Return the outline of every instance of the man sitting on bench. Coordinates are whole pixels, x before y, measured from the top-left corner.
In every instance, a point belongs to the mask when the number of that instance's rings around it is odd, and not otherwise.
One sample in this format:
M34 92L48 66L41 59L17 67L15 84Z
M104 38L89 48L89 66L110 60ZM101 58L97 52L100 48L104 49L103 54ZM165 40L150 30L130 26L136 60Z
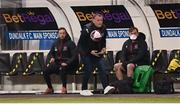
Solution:
M54 74L58 74L62 81L62 86L61 93L67 93L66 86L66 79L67 73L72 73L74 69L75 69L78 64L77 48L75 44L71 39L69 35L64 27L60 28L59 28L58 32L59 38L54 43L49 53L50 59L50 63L44 71L43 73L45 81L46 81L48 87L44 93L45 94L52 94L54 91L51 82L50 75L56 73Z
M145 35L143 33L139 33L137 28L135 27L131 27L129 30L129 39L125 41L124 45L123 43L121 58L121 62L115 64L114 67L117 79L119 80L123 80L123 72L126 72L127 74L127 81L132 81L133 72L136 66L139 65L147 65L149 62L149 57L147 48L147 44L145 40ZM105 94L111 92L111 91L116 88L113 86L107 86L105 90L104 91Z

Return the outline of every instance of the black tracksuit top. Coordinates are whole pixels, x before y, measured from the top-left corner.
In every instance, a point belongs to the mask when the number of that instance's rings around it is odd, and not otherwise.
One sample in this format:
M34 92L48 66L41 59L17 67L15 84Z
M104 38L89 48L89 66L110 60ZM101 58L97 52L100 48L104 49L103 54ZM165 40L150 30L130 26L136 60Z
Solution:
M54 42L49 53L53 59L54 58L55 58L55 62L58 64L63 63L63 62L68 64L69 65L75 64L77 61L78 63L77 48L75 44L71 39L69 35L66 35L65 39L63 40L62 40L59 38Z
M97 50L98 52L102 50L102 48L105 48L106 46L106 41L107 31L105 26L104 24L101 28L97 28L92 22L87 24L83 27L83 28L81 32L81 34L80 38L78 42L78 48L81 55L92 55L89 53L93 50ZM100 41L96 42L91 39L90 35L92 31L95 31L93 30L97 30L101 33L102 37Z
M149 57L147 48L147 44L145 40L145 35L139 34L139 35L135 41L134 42L130 39L126 40L124 44L123 45L122 50L122 54L121 59L122 63L126 64L131 63L133 63L139 65L145 65L149 64Z

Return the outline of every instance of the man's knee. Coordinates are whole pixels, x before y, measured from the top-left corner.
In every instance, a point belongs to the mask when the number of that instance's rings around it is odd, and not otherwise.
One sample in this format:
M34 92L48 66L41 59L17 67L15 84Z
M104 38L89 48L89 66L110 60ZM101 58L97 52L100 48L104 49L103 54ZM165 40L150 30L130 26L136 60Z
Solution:
M43 75L49 75L47 74L51 73L52 69L52 66L48 66L50 67L46 67L44 71L43 69Z
M127 75L128 77L132 77L133 75L133 73L135 66L134 64L128 64L127 67Z
M91 73L93 69L94 68L90 65L86 64L84 64L84 72L87 73Z
M44 71L43 69L43 75L47 75L49 72L47 69L47 67Z
M135 65L131 63L127 65L127 69L129 70L133 70L135 67Z
M116 63L114 66L114 70L117 71L119 70L120 72L122 69L123 68L122 63Z

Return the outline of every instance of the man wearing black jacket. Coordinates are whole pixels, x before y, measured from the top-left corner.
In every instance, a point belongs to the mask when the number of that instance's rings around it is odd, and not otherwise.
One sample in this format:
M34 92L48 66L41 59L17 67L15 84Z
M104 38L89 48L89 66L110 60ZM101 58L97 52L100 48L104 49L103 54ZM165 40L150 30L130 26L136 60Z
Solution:
M129 30L129 39L125 41L122 48L121 61L120 63L116 63L114 66L114 67L118 81L115 81L113 82L108 86L104 89L104 94L112 93L117 89L122 93L131 93L132 91L132 87L133 79L132 81L133 72L136 66L139 65L148 65L149 63L149 56L147 48L147 44L145 40L146 37L145 36L143 33L139 33L137 28L135 27L131 27ZM126 72L127 74L127 79L123 80L123 72ZM128 89L129 91L126 90ZM125 85L122 85L123 84Z
M122 72L125 71L127 72L127 76L128 78L132 78L133 74L133 71L136 65L145 65L149 64L149 60L148 56L149 57L147 48L147 44L145 40L145 35L141 33L139 33L137 28L135 27L133 27L129 29L129 38L123 45L122 50L121 61L120 63L116 63L114 66L116 74L116 76L118 80L122 80L123 79L123 75Z
M105 53L106 43L106 37L107 33L105 25L103 23L103 16L100 14L97 13L93 15L93 17L92 22L89 23L84 26L82 30L80 38L78 44L79 51L83 62L84 64L84 73L82 85L82 90L80 93L81 95L88 96L92 95L94 94L90 91L86 89L88 89L88 81L90 77L91 73L92 72L94 68L93 66L95 65L98 69L99 76L104 89L107 85L108 85L106 72L104 67L105 67L103 59L103 54Z
M76 45L75 44L71 39L69 35L64 27L60 28L59 28L58 32L59 38L54 43L51 48L50 53L49 51L48 57L50 57L50 63L44 71L43 73L45 81L46 81L48 87L44 93L45 94L50 94L54 92L51 82L50 75L53 74L58 74L61 78L62 82L62 86L61 93L67 93L66 86L66 79L67 73L71 73L75 69L78 64L77 49Z

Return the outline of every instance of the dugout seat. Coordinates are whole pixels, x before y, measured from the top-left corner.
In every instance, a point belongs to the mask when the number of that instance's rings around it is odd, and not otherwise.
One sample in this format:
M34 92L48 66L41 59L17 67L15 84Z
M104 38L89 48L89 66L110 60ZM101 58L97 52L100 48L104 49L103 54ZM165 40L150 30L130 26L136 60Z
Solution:
M113 74L114 62L114 60L113 51L107 51L105 55L104 56L105 65L107 72L108 73Z
M161 72L165 72L167 70L168 62L168 57L167 50L154 50L152 54L151 62L151 66L157 71Z
M12 58L11 68L10 72L7 72L6 75L10 76L15 75L22 74L25 69L26 69L27 63L27 53L23 52L21 53L14 53L13 57Z
M121 62L121 57L122 51L118 51L115 56L115 63L117 63Z
M44 53L42 52L35 52L31 53L28 60L26 69L24 70L23 75L27 75L38 74L42 74L44 67Z
M8 53L0 53L0 74L3 75L5 75L8 71L9 73L11 68L10 65L11 67L10 62L10 54Z

